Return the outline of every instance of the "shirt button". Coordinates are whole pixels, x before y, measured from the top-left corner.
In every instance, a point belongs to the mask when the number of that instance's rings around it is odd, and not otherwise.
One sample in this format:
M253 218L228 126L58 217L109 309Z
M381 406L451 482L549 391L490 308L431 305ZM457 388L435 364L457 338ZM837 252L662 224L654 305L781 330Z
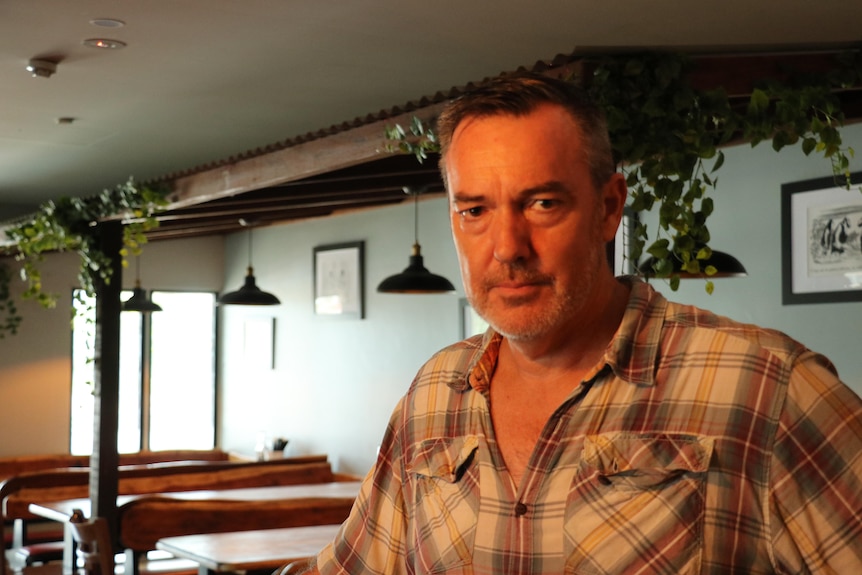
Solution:
M526 514L528 509L527 505L521 502L520 502L516 504L514 511L515 511L515 515L518 517L522 516Z

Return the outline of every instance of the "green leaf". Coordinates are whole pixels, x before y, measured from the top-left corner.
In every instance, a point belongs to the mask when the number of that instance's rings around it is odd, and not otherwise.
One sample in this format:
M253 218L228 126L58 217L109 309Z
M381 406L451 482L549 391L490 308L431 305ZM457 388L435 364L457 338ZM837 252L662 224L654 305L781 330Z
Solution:
M692 259L685 263L683 267L684 271L690 274L694 274L695 275L700 273L700 268L699 263L696 259Z
M669 246L669 240L662 238L653 242L647 249L647 253L659 260L665 259L670 255Z
M748 108L749 113L756 115L764 114L769 106L770 98L763 89L755 88L751 95Z
M724 153L720 149L715 159L715 163L712 166L712 172L715 172L724 165Z

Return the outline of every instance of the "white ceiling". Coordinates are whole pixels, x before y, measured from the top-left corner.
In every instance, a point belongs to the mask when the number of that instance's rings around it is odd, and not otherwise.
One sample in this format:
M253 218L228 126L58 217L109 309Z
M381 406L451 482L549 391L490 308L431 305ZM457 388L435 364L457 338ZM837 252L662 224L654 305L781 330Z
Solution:
M145 180L190 169L409 102L424 96L581 49L608 47L680 47L709 50L748 47L787 47L859 43L862 38L862 2L842 0L726 0L707 3L690 0L496 0L437 0L433 2L369 0L1 0L0 5L0 220L28 212L45 200L66 195L92 195L132 177ZM24 68L34 56L60 61L52 78L33 78ZM117 38L128 45L122 50L95 50L81 43L92 37ZM126 23L122 28L101 28L89 23L95 18L114 18ZM60 117L75 119L71 124L57 124Z

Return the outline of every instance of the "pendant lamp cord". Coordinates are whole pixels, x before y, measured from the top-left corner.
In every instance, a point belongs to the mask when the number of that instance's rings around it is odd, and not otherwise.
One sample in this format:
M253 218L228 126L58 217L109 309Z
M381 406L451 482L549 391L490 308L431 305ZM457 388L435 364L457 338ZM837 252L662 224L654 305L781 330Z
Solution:
M414 191L413 193L414 197L414 244L417 245L419 244L418 237L418 225L419 221L418 216L418 192Z
M251 268L252 266L252 243L253 239L252 232L251 228L249 228L248 233L249 233L248 246L248 267Z

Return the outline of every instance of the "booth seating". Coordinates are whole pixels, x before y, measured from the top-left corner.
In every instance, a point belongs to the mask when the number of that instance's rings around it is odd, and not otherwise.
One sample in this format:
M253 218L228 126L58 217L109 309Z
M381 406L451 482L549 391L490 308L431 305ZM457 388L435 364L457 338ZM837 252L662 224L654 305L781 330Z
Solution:
M183 460L132 465L122 465L119 469L118 494L135 494L264 486L333 481L335 477L324 454L264 461L253 461L232 459L187 461ZM5 526L13 524L12 552L18 561L25 564L52 560L62 555L62 525L55 523L54 545L44 545L29 535L32 525L42 521L30 512L29 504L89 497L89 467L72 467L61 469L50 469L19 474L0 483L0 532L5 537ZM5 575L5 562L0 562L0 575Z
M349 516L355 498L312 498L259 501L243 501L219 499L201 500L189 500L152 496L146 496L123 505L119 511L120 547L126 550L125 562L129 575L138 575L141 558L151 550L155 550L157 541L165 537L203 533L219 533L306 526L340 524Z
M0 481L22 473L51 469L82 467L88 467L90 459L88 455L54 454L30 455L0 458ZM241 460L241 456L217 449L211 450L179 450L145 451L119 454L119 465L142 465L158 463L181 461L218 461Z
M6 521L0 512L0 549L17 549L17 559L25 564L37 563L54 560L62 554L62 547L57 541L62 538L63 527L53 522L30 520L25 541L23 529L14 529L12 524ZM76 455L62 453L15 456L0 458L0 484L13 477L21 474L53 469L78 468L88 468L90 459L89 455ZM119 454L119 465L142 465L171 462L248 460L242 456L217 449L203 450L182 449L176 450L143 451ZM4 562L0 560L0 573L3 573ZM4 496L0 495L0 511L2 511L2 500Z
M0 483L21 474L52 469L77 468L88 468L90 459L89 455L53 454L42 454L7 457L0 458ZM241 456L217 449L207 450L184 450L143 451L119 454L119 464L123 466L173 462L210 461L219 461L242 460ZM32 543L36 543L42 540L56 540L58 532L63 531L55 525L51 525L48 529L33 530ZM2 540L3 547L7 549L15 545L12 529L7 529Z

